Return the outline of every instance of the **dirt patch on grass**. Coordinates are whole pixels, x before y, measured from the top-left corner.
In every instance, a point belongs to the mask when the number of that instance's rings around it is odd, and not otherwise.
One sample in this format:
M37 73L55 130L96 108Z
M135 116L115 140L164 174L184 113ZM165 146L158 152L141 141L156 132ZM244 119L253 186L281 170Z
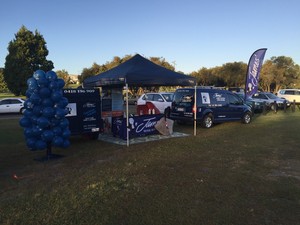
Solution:
M273 170L269 175L269 176L274 178L279 177L292 177L300 181L300 161L298 160L287 160L280 162L278 170Z

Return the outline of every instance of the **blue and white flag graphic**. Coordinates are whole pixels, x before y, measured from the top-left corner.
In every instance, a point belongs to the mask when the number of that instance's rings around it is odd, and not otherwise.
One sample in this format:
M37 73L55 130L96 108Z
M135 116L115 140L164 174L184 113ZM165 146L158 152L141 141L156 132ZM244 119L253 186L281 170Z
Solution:
M252 55L249 60L246 78L245 89L245 98L247 98L251 96L256 93L258 89L260 72L263 62L264 58L267 48L263 48L255 51Z

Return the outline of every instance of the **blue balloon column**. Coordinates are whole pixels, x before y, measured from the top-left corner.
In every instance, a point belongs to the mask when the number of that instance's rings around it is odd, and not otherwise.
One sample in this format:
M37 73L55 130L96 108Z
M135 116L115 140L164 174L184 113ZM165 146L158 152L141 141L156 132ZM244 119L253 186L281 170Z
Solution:
M65 84L63 79L57 77L56 73L52 71L45 72L41 70L37 70L32 77L27 80L28 90L27 88L26 95L27 99L24 104L26 109L23 116L19 122L20 126L24 128L24 134L28 148L33 151L47 149L47 154L48 160L52 155L51 150L52 146L66 148L70 145L69 136L70 138L69 121L64 117L68 112L66 108L68 104L68 99L63 96L62 88L63 88Z

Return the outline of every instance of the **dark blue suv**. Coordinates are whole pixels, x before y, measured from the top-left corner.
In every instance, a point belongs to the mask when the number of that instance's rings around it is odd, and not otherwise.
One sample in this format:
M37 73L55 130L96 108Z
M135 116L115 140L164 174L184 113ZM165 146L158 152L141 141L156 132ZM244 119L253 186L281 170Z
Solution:
M196 113L196 121L201 123L202 126L206 128L210 128L214 123L218 123L230 121L241 121L246 124L250 123L252 119L252 113L251 108L247 105L236 95L229 91L211 88L196 87L196 97L195 94L195 88L181 88L176 90L174 94L171 109L170 118L177 121L179 123L184 123L188 121L194 121L195 111ZM195 104L195 97L196 99L196 104Z

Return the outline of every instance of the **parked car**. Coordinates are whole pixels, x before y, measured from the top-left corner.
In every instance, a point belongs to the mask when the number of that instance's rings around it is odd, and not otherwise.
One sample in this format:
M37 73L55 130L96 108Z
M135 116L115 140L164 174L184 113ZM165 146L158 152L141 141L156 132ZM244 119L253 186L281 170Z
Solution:
M23 114L25 110L24 104L25 100L21 98L4 98L0 100L0 113L19 113Z
M236 87L229 87L228 90L234 93L241 94L242 96L245 92L244 88Z
M296 103L300 103L300 89L280 89L277 94L278 97L284 98L291 102L294 102L294 99Z
M171 109L170 118L177 121L179 124L194 120L194 115L196 111L196 118L197 122L200 122L203 127L208 128L212 127L213 123L218 123L230 121L241 121L246 124L250 123L252 119L252 112L251 107L245 104L242 99L235 94L231 92L226 90L214 89L205 89L200 87L196 89L197 92L196 97L197 101L195 106L194 94L195 90L194 88L181 88L176 90L174 94L172 105Z
M252 107L253 112L255 113L259 113L263 112L264 104L264 102L257 101L253 99L250 97L246 99L246 104Z
M171 107L173 95L175 93L167 92L162 92L158 93L148 93L141 95L141 96L137 101L137 105L144 105L147 103L145 102L150 102L154 104L154 105L160 112L161 113L165 113L165 111L169 106L169 108Z
M137 99L139 99L135 96L130 94L129 96L128 94L128 104L131 105L136 105L137 103ZM126 104L126 95L124 95L124 104Z
M283 98L281 98L272 93L268 92L258 92L251 96L252 100L253 100L256 102L265 103L267 108L274 110L275 106L275 101L277 106L277 107L282 109L283 107L284 109L284 102L288 108L290 106L290 102L287 100Z
M245 100L245 94L243 93L234 92L234 94L238 95L242 100L246 104L251 107L252 111L252 112L257 113L259 113L263 111L264 103L259 101L256 101L249 97Z

